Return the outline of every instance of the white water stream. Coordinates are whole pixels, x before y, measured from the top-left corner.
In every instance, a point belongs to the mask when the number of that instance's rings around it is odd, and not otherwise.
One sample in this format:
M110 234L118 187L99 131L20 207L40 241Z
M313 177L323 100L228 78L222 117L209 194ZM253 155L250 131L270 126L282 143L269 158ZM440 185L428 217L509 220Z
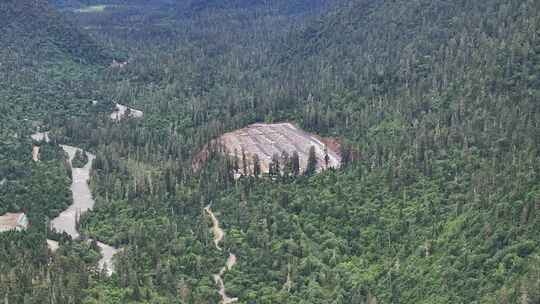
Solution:
M73 203L57 217L51 221L51 227L60 233L65 232L70 235L73 239L79 239L80 235L75 224L82 213L92 209L95 203L89 188L88 183L90 176L90 171L95 155L87 152L88 157L88 161L83 168L72 168L72 181L71 190L73 194ZM99 261L99 269L105 269L109 275L113 273L113 267L112 258L119 250L113 247L97 241L98 246L101 250L103 258ZM60 145L68 155L70 164L73 159L78 148L66 145ZM34 140L39 141L43 140L47 142L49 141L48 133L36 133L31 136ZM48 240L48 244L53 252L59 247L56 242Z
M237 259L235 255L229 252L229 256L225 265L217 275L216 273L213 277L215 282L219 288L218 292L222 298L221 303L226 304L232 303L238 301L238 298L232 298L227 295L222 276L224 275L226 271L229 271L233 268L237 261ZM222 228L220 228L218 220L210 208L210 205L203 210L210 216L213 224L212 230L214 237L214 243L217 249L221 251L222 250L219 244L224 238L224 232Z

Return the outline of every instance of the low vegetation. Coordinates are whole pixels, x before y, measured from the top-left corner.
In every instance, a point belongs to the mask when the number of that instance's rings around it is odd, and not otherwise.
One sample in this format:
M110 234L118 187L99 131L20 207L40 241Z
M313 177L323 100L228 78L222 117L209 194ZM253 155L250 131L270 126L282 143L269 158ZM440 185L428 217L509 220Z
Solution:
M73 159L71 163L73 168L81 168L85 166L89 160L86 151L82 151L79 149L78 149L75 154Z

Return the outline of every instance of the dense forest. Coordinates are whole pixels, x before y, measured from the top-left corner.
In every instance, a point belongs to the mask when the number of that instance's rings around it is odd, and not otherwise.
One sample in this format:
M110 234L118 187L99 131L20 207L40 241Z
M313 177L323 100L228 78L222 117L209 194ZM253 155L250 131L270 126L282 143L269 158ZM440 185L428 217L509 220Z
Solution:
M233 252L238 263L221 275L228 295L244 303L540 303L540 113L540 2L531 0L441 1L326 0L314 1L195 0L187 1L57 0L53 1L8 0L0 3L0 213L25 211L32 225L26 231L0 233L0 299L7 303L220 303L215 277ZM208 159L199 169L193 166L194 157L219 135L258 122L286 122L341 142L342 167L317 174L275 174L234 178L234 164L220 153L220 146L210 146ZM47 223L70 204L70 167L59 144L71 144L94 154L90 185L97 206L80 218L81 241L50 231ZM94 242L85 242L88 237L123 249L115 256L115 271L110 277L97 268L100 253ZM32 162L30 134L38 129L50 131L52 142L41 144L41 162ZM112 121L109 115L117 101L143 111L144 117ZM207 206L212 209L225 233L221 250L217 250ZM72 167L82 167L88 160L87 152L79 152ZM61 242L56 252L47 249L46 238Z

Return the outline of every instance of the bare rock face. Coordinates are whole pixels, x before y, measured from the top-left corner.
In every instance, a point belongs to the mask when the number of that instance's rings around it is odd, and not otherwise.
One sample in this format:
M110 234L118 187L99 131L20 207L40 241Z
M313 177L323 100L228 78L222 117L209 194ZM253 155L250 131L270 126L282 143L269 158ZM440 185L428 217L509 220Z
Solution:
M114 59L113 60L110 66L112 68L121 68L119 69L126 67L128 63L127 61L118 61Z
M40 141L50 142L49 133L50 132L37 132L33 134L32 133L31 138L34 140L39 142Z
M31 135L31 137L34 141L41 142L50 142L49 133L50 132L38 132L36 133ZM38 145L33 145L32 148L32 158L34 162L38 162L40 159L40 146Z
M306 169L308 161L310 147L314 148L317 160L317 172L327 168L339 168L341 164L341 157L338 151L338 146L335 141L324 139L316 135L304 131L290 123L265 124L257 123L235 131L226 133L215 141L222 147L224 153L238 160L239 172L243 172L243 153L245 155L247 170L248 174L253 174L252 170L254 155L258 156L262 173L268 173L272 162L273 155L278 154L280 162L280 167L283 167L283 157L284 153L290 157L297 151L299 157L300 173ZM202 151L194 162L194 167L198 167L200 163L205 160L207 151Z
M35 144L32 148L32 158L34 162L38 162L40 159L39 160L40 152L40 146L36 145Z
M124 105L120 104L117 103L115 106L115 110L110 114L110 118L115 121L120 121L123 117L139 118L143 117L143 112L132 108L130 108Z

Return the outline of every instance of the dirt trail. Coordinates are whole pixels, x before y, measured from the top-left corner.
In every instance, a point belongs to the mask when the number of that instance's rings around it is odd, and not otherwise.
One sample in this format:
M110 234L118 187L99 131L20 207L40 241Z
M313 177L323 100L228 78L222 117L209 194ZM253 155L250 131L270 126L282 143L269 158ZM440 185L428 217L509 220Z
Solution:
M38 162L39 161L39 157L40 147L38 146L33 146L32 149L32 158L34 162Z
M237 302L239 298L232 298L227 295L226 291L222 277L226 271L229 271L233 268L237 261L236 255L230 253L225 266L221 269L219 273L214 275L213 277L216 284L219 288L218 292L222 298L221 303L226 304ZM222 229L219 225L219 221L218 220L210 208L210 205L203 210L209 215L211 219L213 224L212 231L214 235L214 243L217 249L221 251L222 250L219 244L224 238L224 233Z
M219 227L219 222L212 211L211 212L210 206L207 206L204 210L206 211L211 218L212 222L213 225L212 230L214 237L214 243L217 249L221 251L222 250L219 244L223 239L224 238L224 234L223 230Z
M287 274L286 281L283 286L283 289L287 291L289 293L292 288L292 284L291 273L290 265L289 263Z
M59 248L59 243L56 241L47 239L46 241L47 243L48 249L49 247L51 251L54 252Z
M112 262L113 256L121 250L101 242L97 242L98 247L101 249L102 257L98 264L99 265L99 269L104 269L106 270L108 275L111 276L114 270L114 266Z
M81 238L76 226L77 219L85 212L92 209L95 203L89 188L88 183L91 168L95 155L87 152L88 157L88 161L83 168L72 168L72 181L71 190L73 194L73 203L57 217L51 221L51 227L60 233L65 232L70 235L73 239ZM98 246L101 250L103 256L99 263L100 269L105 269L109 275L113 273L113 267L112 258L119 250L103 243L97 242ZM65 145L60 145L64 151L68 154L70 164L74 157L76 152L81 149L76 147ZM50 141L47 132L32 135L33 140L41 140ZM48 240L48 244L53 252L57 249L58 244Z

